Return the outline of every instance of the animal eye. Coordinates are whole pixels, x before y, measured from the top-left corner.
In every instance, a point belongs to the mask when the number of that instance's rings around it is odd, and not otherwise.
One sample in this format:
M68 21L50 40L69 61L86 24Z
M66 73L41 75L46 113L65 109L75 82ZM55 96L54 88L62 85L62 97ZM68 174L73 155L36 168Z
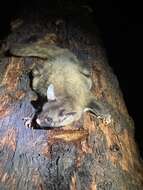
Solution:
M66 113L67 116L74 115L77 113L75 112L70 112Z
M46 119L45 117L45 122L50 123L52 123L52 118L48 117Z
M63 116L65 111L65 109L61 109L59 112L59 116Z

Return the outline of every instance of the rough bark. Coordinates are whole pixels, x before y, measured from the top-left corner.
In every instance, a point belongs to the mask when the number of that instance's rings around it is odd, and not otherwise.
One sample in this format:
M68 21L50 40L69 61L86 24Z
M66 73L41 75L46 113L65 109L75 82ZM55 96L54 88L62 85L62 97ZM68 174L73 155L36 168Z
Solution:
M20 43L38 41L44 41L49 44L56 44L68 48L76 54L78 58L86 64L90 64L92 68L93 92L97 98L102 99L109 107L112 117L112 121L108 124L94 117L89 113L84 114L83 118L81 118L80 127L77 128L75 124L58 129L43 130L26 128L22 119L27 116L31 115L35 111L31 103L32 97L29 95L32 90L30 85L32 80L29 75L32 64L42 60L35 58L20 58L8 56L1 59L0 66L0 166L0 190L43 190L103 190L139 190L143 189L143 169L137 148L134 139L134 125L128 113L116 78L108 64L106 58L104 51L100 45L94 25L87 17L82 19L70 17L63 18L59 18L45 16L42 18L38 16L18 20L12 23L12 32L5 41L3 48L8 49L13 43L18 42Z

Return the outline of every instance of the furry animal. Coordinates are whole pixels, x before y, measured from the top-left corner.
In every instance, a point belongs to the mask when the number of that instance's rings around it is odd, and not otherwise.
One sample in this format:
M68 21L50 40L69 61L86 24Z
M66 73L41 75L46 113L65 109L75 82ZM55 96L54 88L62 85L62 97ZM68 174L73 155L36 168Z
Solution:
M37 117L36 122L42 127L57 127L64 126L78 120L81 116L84 111L91 111L98 117L104 118L107 114L107 111L101 102L97 101L95 97L91 94L90 90L92 85L92 82L90 76L90 69L87 65L83 65L72 52L67 49L62 48L55 46L42 45L32 44L17 44L11 48L10 53L17 56L38 57L46 60L43 66L34 67L32 72L33 74L33 81L32 85L34 90L42 96L45 97L47 96L47 102L43 105L41 113Z

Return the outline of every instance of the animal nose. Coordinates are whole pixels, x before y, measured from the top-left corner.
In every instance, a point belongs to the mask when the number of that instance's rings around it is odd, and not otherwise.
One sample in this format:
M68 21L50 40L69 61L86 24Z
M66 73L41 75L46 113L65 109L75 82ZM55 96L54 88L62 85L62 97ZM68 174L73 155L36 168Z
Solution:
M39 124L40 126L41 122L40 119L37 118L36 120L37 124Z

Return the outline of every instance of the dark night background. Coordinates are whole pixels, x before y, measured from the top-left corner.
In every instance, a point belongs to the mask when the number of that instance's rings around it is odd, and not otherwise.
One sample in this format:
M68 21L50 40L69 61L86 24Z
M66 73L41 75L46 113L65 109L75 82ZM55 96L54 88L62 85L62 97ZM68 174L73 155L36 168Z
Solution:
M109 62L110 65L113 69L118 78L121 89L124 95L124 97L129 113L132 117L135 123L135 134L136 140L139 146L142 155L143 157L143 142L142 138L143 134L143 127L141 124L141 119L142 109L141 105L143 96L141 95L142 91L142 78L141 57L142 53L141 38L141 12L140 8L142 7L137 1L135 2L103 0L72 0L70 1L74 4L88 5L92 7L93 11L93 15L99 28L104 45L106 49ZM39 7L45 7L49 8L57 5L61 7L64 6L64 0L42 1L35 0L27 2L28 1L16 0L10 1L1 1L4 3L0 5L0 39L7 35L9 31L9 24L11 19L20 14L22 10L27 9L34 11L39 9ZM65 2L69 1L69 0L65 0Z

